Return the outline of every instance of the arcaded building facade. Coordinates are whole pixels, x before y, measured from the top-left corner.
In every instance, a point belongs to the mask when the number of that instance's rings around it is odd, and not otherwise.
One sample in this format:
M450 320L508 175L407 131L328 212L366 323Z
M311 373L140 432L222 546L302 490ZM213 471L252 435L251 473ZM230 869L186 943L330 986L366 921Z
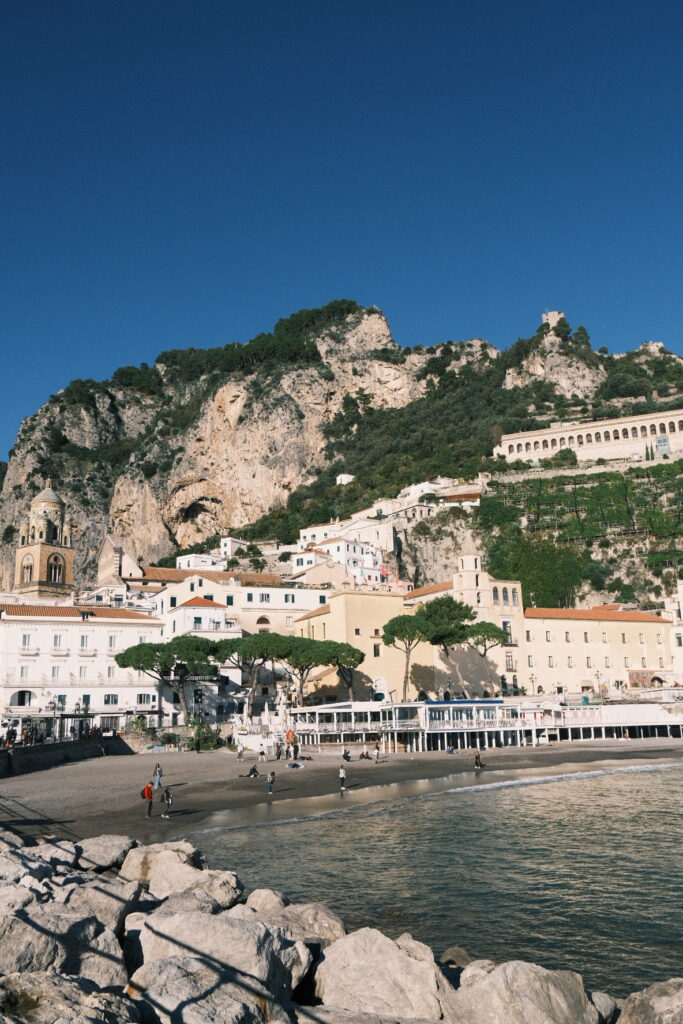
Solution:
M502 456L509 462L547 458L566 448L573 449L579 461L593 461L597 459L645 459L647 448L652 448L655 456L683 456L683 408L663 413L633 416L584 422L557 422L544 429L504 435L492 454Z

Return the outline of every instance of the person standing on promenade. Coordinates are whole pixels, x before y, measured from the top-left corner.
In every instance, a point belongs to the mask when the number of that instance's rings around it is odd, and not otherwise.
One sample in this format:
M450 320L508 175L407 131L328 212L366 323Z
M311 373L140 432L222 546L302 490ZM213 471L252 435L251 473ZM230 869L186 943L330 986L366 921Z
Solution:
M166 810L162 813L161 817L166 819L170 818L173 804L173 795L169 787L166 787L161 797L162 800L165 804Z
M269 795L273 793L273 786L275 778L275 772L271 770L267 776L267 792Z
M237 760L242 762L244 754L244 747L241 741L237 744Z
M151 816L154 792L152 782L148 782L142 790L142 798L147 802L146 817L150 818Z
M344 792L346 787L345 785L346 779L346 769L344 764L342 763L339 770L340 792Z
M160 764L157 762L154 769L153 774L153 781L154 789L156 790L161 788L161 780L163 772Z
M476 750L474 756L474 766L475 770L482 768L481 756L479 750Z
M375 744L374 751L374 756L376 766L379 762L380 756L380 747L379 742Z
M266 759L265 749L262 746L259 751L259 763L265 763Z

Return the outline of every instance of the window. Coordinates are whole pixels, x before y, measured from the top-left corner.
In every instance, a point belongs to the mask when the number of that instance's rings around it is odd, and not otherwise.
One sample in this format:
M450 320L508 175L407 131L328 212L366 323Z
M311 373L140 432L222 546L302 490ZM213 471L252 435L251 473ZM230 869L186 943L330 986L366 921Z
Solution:
M290 629L293 625L293 617L291 616L286 616L286 627Z
M526 641L529 642L531 641L531 632L528 630L527 629L525 636L526 634Z
M644 636L641 632L641 634L639 634L639 642L640 644L644 644Z
M518 593L516 588L512 588L512 600L513 606L518 606Z
M547 630L545 635L546 641L546 642L550 642L551 638L551 634L549 630Z
M193 628L196 629L201 629L202 623L202 617L200 616L194 616L193 619Z
M647 658L643 657L641 659L641 666L644 670L646 667L646 659Z
M118 705L118 694L112 693L105 693L103 700L104 705Z
M661 634L657 634L657 645L662 645L662 636Z
M629 661L628 657L625 657L624 660L624 667L627 668L629 667Z
M567 630L565 633L565 640L566 642L570 642L570 634Z
M303 566L304 562L303 558L297 558L296 561L296 566Z
M509 603L509 598L508 591L506 587L505 586L502 590L502 601L505 606Z
M354 634L355 636L359 636L361 635L361 631L360 628L356 627L355 629L354 627Z
M177 599L175 596L171 596L169 600L169 607L174 609L177 605Z
M602 635L602 641L603 643L607 643L607 634L603 632Z
M260 603L269 603L270 601L270 595L267 593L262 593L259 595L259 599Z
M57 649L61 647L61 639L62 639L61 635L54 635L53 638L53 648Z
M113 679L114 677L114 666L108 666L107 669L107 678L109 679Z
M514 667L513 660L513 656L511 652L506 652L505 659L506 671L512 671Z
M373 653L374 657L379 657L380 655L380 651L381 645L379 644L373 644Z
M548 659L548 667L553 668L554 666L554 661L553 656L549 656Z
M533 667L533 656L531 655L529 655L527 659L528 665L528 667Z
M590 669L592 666L591 658L587 656L586 661L586 667Z
M64 581L64 560L58 555L52 555L48 560L47 568L48 570L48 582L60 584Z
M622 642L624 644L627 642L625 633L623 633L621 634Z
M664 667L664 660L661 656L659 659L659 667L662 668Z
M499 591L497 587L494 587L492 592L493 600L494 605L498 605L500 603L499 596Z
M87 650L88 646L89 639L87 635L80 635L80 647L82 651Z
M87 667L83 665L79 667L79 678L84 680L87 676Z
M137 705L148 705L152 703L151 694L147 693L137 693Z
M247 594L247 602L249 603L253 603L253 593L249 592Z
M319 595L319 604L323 605L326 604L326 596L324 595Z
M226 595L226 606L233 606L233 595Z
M116 648L116 636L114 635L109 635L108 640L108 646L110 651Z
M295 603L295 595L292 593L285 593L284 597L284 601L286 605L288 603L292 604Z
M680 633L675 635L676 642L676 646L681 647L683 647L683 637Z
M605 657L605 668L608 669L609 669L610 666L609 661L609 657Z
M573 659L570 655L568 658L568 668L573 668Z
M59 666L53 666L51 670L51 676L53 680L58 680L59 678L60 670Z
M589 634L586 632L584 632L584 642L588 643L589 641Z
M194 592L195 590L195 585L194 583L190 583L190 592Z
M28 677L28 666L24 665L23 664L20 668L20 679L25 681Z
M31 638L30 634L23 634L22 637L21 647L27 648L31 646Z

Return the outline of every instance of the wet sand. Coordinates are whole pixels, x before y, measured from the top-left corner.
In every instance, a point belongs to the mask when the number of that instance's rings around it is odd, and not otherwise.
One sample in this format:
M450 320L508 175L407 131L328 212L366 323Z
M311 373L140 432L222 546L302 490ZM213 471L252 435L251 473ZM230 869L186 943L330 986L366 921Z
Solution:
M149 754L111 757L65 765L0 781L0 824L38 840L50 835L73 840L106 833L131 835L142 842L154 842L214 827L234 827L259 820L274 820L326 809L332 798L339 800L340 751L312 752L313 759L300 770L288 769L286 761L269 760L263 766L252 753L239 763L234 752L218 750L213 752ZM683 761L683 743L679 740L647 740L570 742L554 747L497 749L486 752L484 772L474 773L472 750L449 755L441 752L384 755L378 764L358 760L356 751L347 767L347 799L351 801L397 797L419 791L420 780L444 780L443 786L475 785L519 771L533 775L585 770L600 761L614 766L660 760ZM147 820L140 790L150 778L157 759L163 765L163 783L172 789L175 803L172 819L161 819L163 807L156 794L152 818ZM277 772L273 796L266 793L265 772ZM240 778L254 763L263 775L257 779Z

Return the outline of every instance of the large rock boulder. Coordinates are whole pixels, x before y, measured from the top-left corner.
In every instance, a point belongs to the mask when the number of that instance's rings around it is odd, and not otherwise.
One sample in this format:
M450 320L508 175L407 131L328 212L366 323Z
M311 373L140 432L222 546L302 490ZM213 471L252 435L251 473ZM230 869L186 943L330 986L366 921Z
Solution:
M76 975L95 981L102 988L125 984L127 979L120 947L113 932L105 927L93 916L84 917L61 905L33 903L29 906L0 916L0 975L22 972L38 972L52 969L65 974Z
M83 869L103 872L122 865L128 852L136 845L135 841L127 836L113 835L104 835L79 841L79 854L78 863Z
M644 990L631 995L625 1000L618 1024L683 1024L683 978L673 978L666 981L655 983Z
M10 830L0 828L0 854L11 850L20 848L25 845L24 840L18 835Z
M110 878L98 877L71 888L65 901L69 908L84 916L93 915L116 934L122 933L124 920L133 910L141 892L141 884Z
M13 885L0 884L0 915L5 915L24 908L35 901L36 897L27 887L21 884Z
M519 961L509 961L487 973L476 983L460 989L455 993L452 1017L459 1024L518 1024L599 1024L599 1012L588 999L580 975L567 971L549 971L537 965ZM462 972L464 976L472 964Z
M180 956L164 959L145 964L134 974L126 990L129 995L139 1003L144 1017L145 1007L151 1005L155 1016L162 1024L262 1024L267 1021L289 1021L285 1010L268 992L261 982L247 977L207 959Z
M139 937L144 963L176 957L195 957L208 960L218 968L230 971L236 979L249 979L261 982L276 1000L287 999L311 966L312 956L304 943L292 941L278 929L269 929L258 921L233 920L225 912L208 918L203 912L154 915L143 922Z
M196 868L206 868L206 862L201 852L185 841L173 841L169 842L139 846L133 848L127 853L120 870L120 876L124 879L130 881L137 881L148 887L150 874L158 857L172 851L176 854L175 861L180 864L186 864Z
M495 970L497 965L494 961L487 959L479 959L477 960L471 960L462 970L459 980L459 988L466 988L478 983L488 976L491 972Z
M148 874L148 882L149 892L157 898L164 899L171 895L190 891L194 889L201 889L210 895L225 909L234 906L242 895L243 887L234 872L198 868L182 861L176 851L164 851L156 856Z
M71 868L75 865L78 858L78 849L75 844L67 840L54 839L37 845L37 846L24 848L23 854L27 859L43 861L55 868Z
M53 869L49 863L36 858L27 858L25 849L16 849L0 855L0 881L12 884L19 882L26 874L37 880L41 880L52 877Z
M364 928L336 941L326 948L316 972L316 993L325 1005L360 1013L376 1014L386 1016L395 1015L401 1018L456 1019L452 1011L455 991L436 965L432 951L406 934L394 942L375 929Z
M291 939L317 943L326 946L342 937L346 934L345 926L339 917L323 905L316 903L298 904L292 903L278 907L274 906L258 909L247 902L247 905L238 905L228 912L230 916L246 920L259 920L268 926L282 929Z
M101 992L93 981L71 978L51 972L11 974L2 979L0 990L0 1011L29 1024L55 1024L60 1021L69 1024L137 1024L139 1017L136 1007L128 1000L116 995Z
M590 994L591 1001L596 1008L598 1012L600 1020L600 1024L613 1024L617 1019L618 1013L618 1009L616 1000L608 994L600 991L592 991Z

